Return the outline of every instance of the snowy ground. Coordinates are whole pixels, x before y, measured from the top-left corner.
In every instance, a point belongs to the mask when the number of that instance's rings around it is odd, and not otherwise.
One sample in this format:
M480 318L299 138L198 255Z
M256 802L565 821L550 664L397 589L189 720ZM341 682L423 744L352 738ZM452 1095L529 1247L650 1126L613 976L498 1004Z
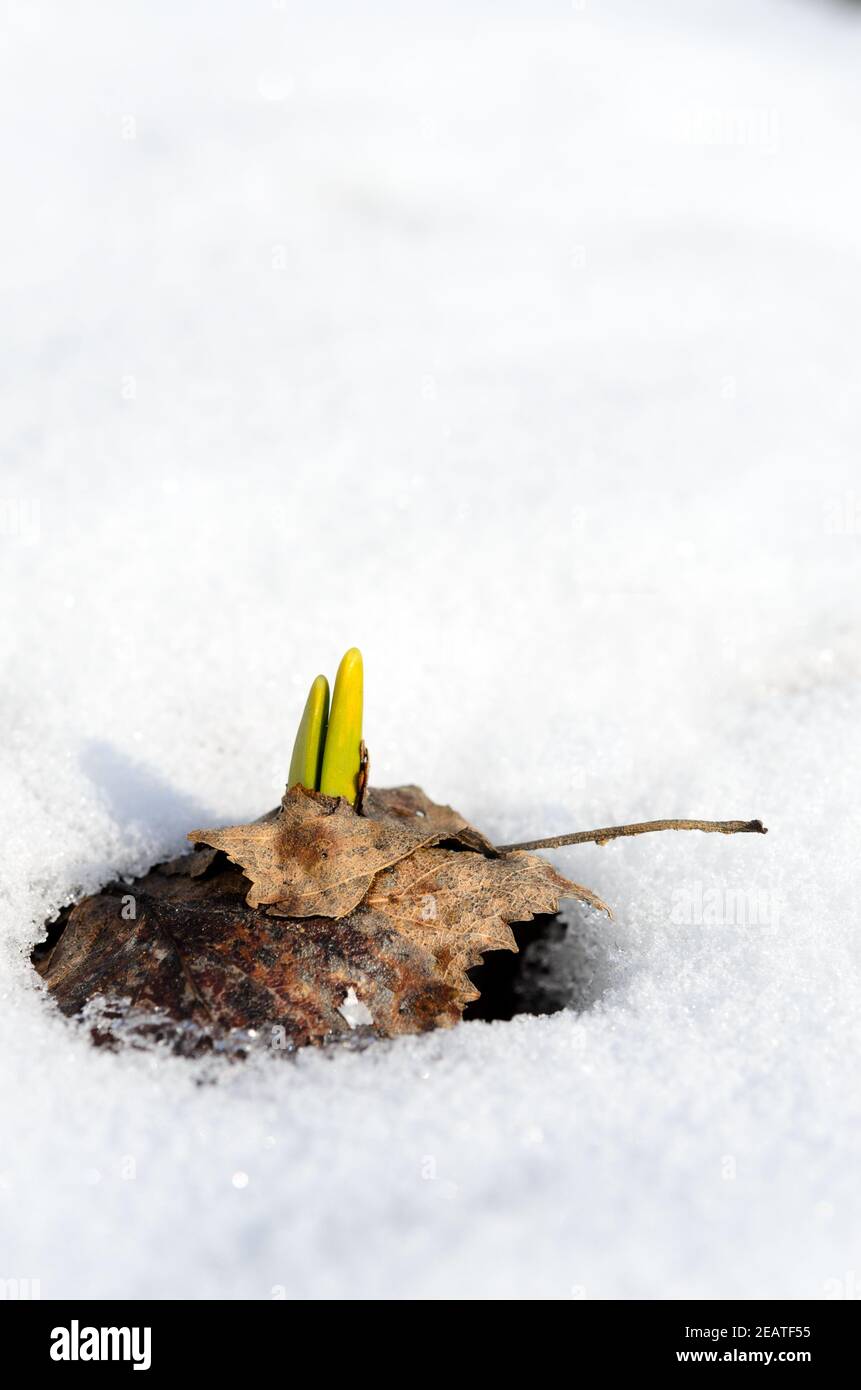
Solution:
M858 1296L861 1291L861 948L858 935L861 642L859 133L861 13L847 4L767 0L380 9L282 4L11 5L3 40L3 470L0 488L2 961L0 988L0 1279L40 1279L42 1296ZM70 897L179 850L188 827L255 816L278 798L307 682L355 642L366 654L368 738L377 782L417 781L501 840L660 815L762 816L767 839L671 836L558 852L557 863L615 906L612 925L578 911L554 959L567 1010L374 1047L211 1070L154 1055L102 1055L52 1008L27 960L42 921Z

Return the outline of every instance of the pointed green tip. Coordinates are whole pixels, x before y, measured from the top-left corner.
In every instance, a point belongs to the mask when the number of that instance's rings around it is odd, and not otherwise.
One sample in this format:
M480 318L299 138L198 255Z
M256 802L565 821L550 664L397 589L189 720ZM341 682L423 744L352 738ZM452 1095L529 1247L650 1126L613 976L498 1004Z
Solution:
M312 790L319 788L330 701L328 679L319 674L312 683L296 736L289 771L288 786L298 783Z
M331 711L325 743L319 789L326 794L346 797L352 804L357 798L361 756L363 701L363 665L361 653L355 646L345 653L338 668L332 699Z

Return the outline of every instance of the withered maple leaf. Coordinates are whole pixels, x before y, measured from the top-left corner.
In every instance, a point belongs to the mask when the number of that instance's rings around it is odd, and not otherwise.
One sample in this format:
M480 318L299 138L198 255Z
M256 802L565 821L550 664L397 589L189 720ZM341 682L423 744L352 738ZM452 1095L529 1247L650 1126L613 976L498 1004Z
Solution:
M496 858L436 848L420 848L407 858L378 874L355 915L380 914L416 945L433 956L442 979L454 987L461 1009L480 994L465 972L481 963L486 950L518 950L510 922L526 922L535 916L555 913L561 898L574 896L596 908L609 911L597 896L561 876L547 861L518 850Z
M197 1051L256 1036L271 1044L292 1048L350 1034L357 1005L375 1035L392 1036L455 1024L478 992L467 974L490 950L517 949L509 924L556 912L561 898L574 897L608 912L596 896L563 877L545 860L517 849L503 854L451 807L437 805L415 786L369 792L361 816L344 800L294 787L286 792L278 809L251 825L190 832L190 840L207 847L160 866L131 884L115 883L66 911L58 940L37 967L62 1010L74 1016L102 1002L99 1040L111 1037L110 1019L121 1018L122 1036L163 1037L180 1052Z
M188 833L190 841L223 851L252 880L246 901L252 907L268 906L271 914L286 917L345 917L363 900L376 874L425 846L449 840L496 855L496 849L450 807L435 805L419 788L401 788L369 795L365 814L359 816L344 798L327 796L296 784L285 792L278 814L250 824Z

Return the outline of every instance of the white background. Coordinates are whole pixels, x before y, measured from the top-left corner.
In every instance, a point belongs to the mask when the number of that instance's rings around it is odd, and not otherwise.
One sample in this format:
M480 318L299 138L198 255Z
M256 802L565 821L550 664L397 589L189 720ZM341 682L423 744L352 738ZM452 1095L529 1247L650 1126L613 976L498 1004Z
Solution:
M104 4L10 4L2 36L2 621L0 1101L0 1279L40 1279L43 1296L502 1295L570 1298L692 1295L857 1296L861 1291L858 867L861 260L858 247L861 13L825 0L364 7L256 3ZM54 1010L27 961L45 918L74 896L181 849L187 828L254 817L279 797L307 684L355 642L366 655L366 732L378 784L416 781L501 840L654 816L763 817L769 837L666 836L558 852L554 862L614 905L613 924L576 908L554 963L566 1011L338 1053L210 1068L156 1055L100 1053Z

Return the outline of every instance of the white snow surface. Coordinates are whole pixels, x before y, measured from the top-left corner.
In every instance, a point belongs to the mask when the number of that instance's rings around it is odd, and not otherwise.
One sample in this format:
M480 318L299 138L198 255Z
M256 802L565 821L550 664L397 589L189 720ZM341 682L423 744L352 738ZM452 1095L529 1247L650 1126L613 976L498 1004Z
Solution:
M861 950L859 946L861 261L858 253L861 12L823 0L473 6L99 3L10 5L3 40L2 396L1 684L0 1279L39 1279L43 1297L478 1297L857 1296L861 1286ZM366 655L366 733L378 785L415 781L502 841L656 816L763 817L767 838L672 835L555 852L553 862L613 904L614 921L571 908L569 938L552 953L566 1009L371 1046L258 1057L243 1065L99 1050L55 1009L27 959L47 917L75 896L181 850L188 828L253 818L279 797L307 684L355 642Z

